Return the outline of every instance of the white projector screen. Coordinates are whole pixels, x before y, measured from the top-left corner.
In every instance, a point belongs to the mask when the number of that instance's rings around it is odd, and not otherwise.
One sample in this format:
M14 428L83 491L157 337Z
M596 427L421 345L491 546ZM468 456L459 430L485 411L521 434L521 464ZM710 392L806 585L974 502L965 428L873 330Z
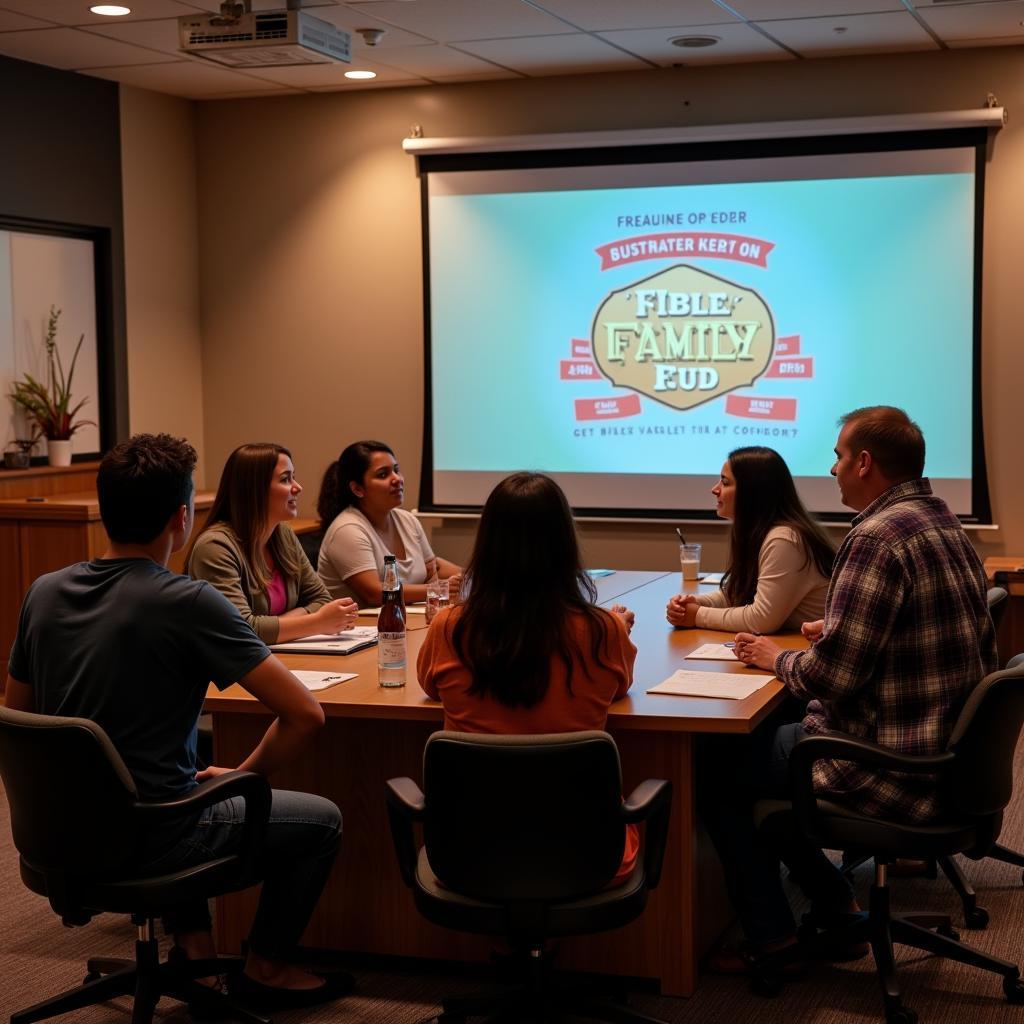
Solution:
M567 155L554 167L549 154L530 154L520 167L492 156L423 159L426 273L427 383L422 509L478 509L497 480L518 469L537 469L555 476L582 515L710 517L713 503L708 491L730 449L757 443L775 448L786 459L808 508L827 517L845 512L829 473L840 414L877 403L902 406L922 426L928 447L926 472L957 514L979 522L989 518L978 402L981 156L979 132L922 134L913 149L904 137L872 146L862 138L799 146L752 156L625 163Z

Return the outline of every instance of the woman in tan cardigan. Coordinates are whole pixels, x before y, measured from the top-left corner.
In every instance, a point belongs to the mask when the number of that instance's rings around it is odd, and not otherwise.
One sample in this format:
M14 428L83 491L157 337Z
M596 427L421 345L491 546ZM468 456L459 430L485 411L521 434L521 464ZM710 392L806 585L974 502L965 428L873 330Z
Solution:
M812 519L798 497L789 469L779 454L770 448L754 446L739 448L730 453L712 493L717 498L717 516L732 521L729 564L720 589L708 594L673 596L667 607L667 620L678 628L691 627L737 632L774 633L783 629L798 630L802 624L822 618L835 549L819 525Z
M297 516L297 499L302 490L296 478L290 451L276 444L246 444L236 449L227 460L206 526L191 549L186 569L192 577L210 582L228 598L260 638L269 645L323 633L336 633L353 626L358 606L349 598L333 600L310 564L288 522Z

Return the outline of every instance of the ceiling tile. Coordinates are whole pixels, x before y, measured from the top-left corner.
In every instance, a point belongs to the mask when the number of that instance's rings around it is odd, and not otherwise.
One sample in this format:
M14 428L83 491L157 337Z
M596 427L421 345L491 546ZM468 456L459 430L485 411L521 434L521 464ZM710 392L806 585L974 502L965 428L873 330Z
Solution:
M174 55L178 59L183 59L179 47L179 36L177 20L175 18L127 23L113 22L87 30L92 34L99 35Z
M378 60L394 68L399 68L416 75L436 79L458 76L486 77L492 72L505 77L507 72L462 50L435 44L381 50L376 56Z
M539 0L539 6L585 30L601 31L681 25L705 24L735 20L728 12L711 0L689 0L685 4L675 0L579 0Z
M131 14L114 18L89 12L89 7L100 0L0 0L0 7L13 11L63 25L90 25L179 16L196 13L196 4L185 0L119 0L132 9Z
M763 21L794 18L811 18L824 15L837 16L883 12L905 12L906 8L901 0L728 0L730 6L743 16L752 21Z
M664 28L599 33L602 37L661 66L729 63L747 60L778 60L793 59L790 53L744 23L735 22L730 24L672 26ZM705 35L718 37L720 41L714 47L698 48L685 48L672 45L669 39L683 35Z
M286 86L280 86L211 65L207 66L196 61L182 61L148 66L99 68L91 70L88 74L143 88L189 98L200 99L238 95L260 95L280 93L294 94L295 90Z
M796 20L778 20L757 22L766 32L803 56L817 57L914 50L938 49L938 45L910 14L905 11L857 15L820 17Z
M641 60L611 46L590 35L579 33L463 42L459 44L459 48L510 69L530 75L552 75L617 70L641 69L650 66Z
M171 60L169 56L93 34L69 28L0 33L0 53L20 59L65 69L123 66L153 63Z
M0 10L0 32L50 27L49 23L15 13Z
M406 82L420 80L419 76L403 70L359 59L351 65L339 63L251 69L249 74L253 77L279 84L305 89L346 88L359 84L383 84L387 82ZM345 73L355 68L377 72L377 79L357 81L344 78Z
M348 31L352 36L353 53L361 50L378 51L396 46L404 46L430 43L432 39L387 24L374 17L342 7L331 6L310 11L314 16ZM357 32L358 28L382 28L386 33L375 46L368 46Z
M502 0L418 0L414 3L390 1L369 3L356 1L345 4L350 9L437 41L446 42L476 39L494 39L562 32L567 29L564 23L529 4Z
M943 40L951 45L971 41L970 45L977 45L984 39L983 45L991 45L992 40L1013 43L1024 42L1024 2L1017 0L1010 2L975 3L951 5L917 4L917 10L921 17Z

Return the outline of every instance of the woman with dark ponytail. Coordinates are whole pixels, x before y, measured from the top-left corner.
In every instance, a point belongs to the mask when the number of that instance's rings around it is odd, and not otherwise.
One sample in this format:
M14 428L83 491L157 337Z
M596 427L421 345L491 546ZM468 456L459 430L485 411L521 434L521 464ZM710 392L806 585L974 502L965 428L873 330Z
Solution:
M424 601L427 581L436 574L440 579L450 578L457 589L460 582L458 565L436 557L417 518L401 507L404 495L404 479L390 445L378 441L367 440L350 444L325 471L316 508L325 531L318 562L318 573L333 598L353 597L363 605L378 605L381 601L381 583L385 554L395 554L406 601Z
M742 447L731 452L711 493L717 498L717 516L732 521L729 563L719 591L700 595L678 595L669 600L667 620L675 626L769 634L785 629L794 630L821 618L836 550L820 526L812 519L798 497L790 471L781 456L770 447Z

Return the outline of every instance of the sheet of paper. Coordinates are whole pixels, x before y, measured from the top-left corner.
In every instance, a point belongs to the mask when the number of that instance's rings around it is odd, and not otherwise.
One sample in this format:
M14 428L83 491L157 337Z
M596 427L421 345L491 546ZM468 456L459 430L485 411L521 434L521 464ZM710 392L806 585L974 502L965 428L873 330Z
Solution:
M278 653L307 654L347 654L374 644L377 639L377 628L370 626L358 626L337 634L319 634L293 641L270 645L271 650Z
M699 647L686 656L686 660L712 660L737 661L733 648L721 643L708 643Z
M744 699L774 679L772 675L755 675L677 670L672 676L648 690L647 693L686 696L735 699Z
M406 604L406 613L419 614L424 614L426 609L424 604ZM380 607L371 607L367 608L360 608L358 612L358 616L370 616L377 617L380 611Z
M338 673L334 674L307 670L296 670L292 672L308 690L314 692L323 690L341 682L356 678L357 673Z
M724 573L718 572L711 572L709 573L702 573L699 577L699 581L708 584L721 584Z
M592 578L605 577L614 574L615 570L609 569L589 569L585 571Z

